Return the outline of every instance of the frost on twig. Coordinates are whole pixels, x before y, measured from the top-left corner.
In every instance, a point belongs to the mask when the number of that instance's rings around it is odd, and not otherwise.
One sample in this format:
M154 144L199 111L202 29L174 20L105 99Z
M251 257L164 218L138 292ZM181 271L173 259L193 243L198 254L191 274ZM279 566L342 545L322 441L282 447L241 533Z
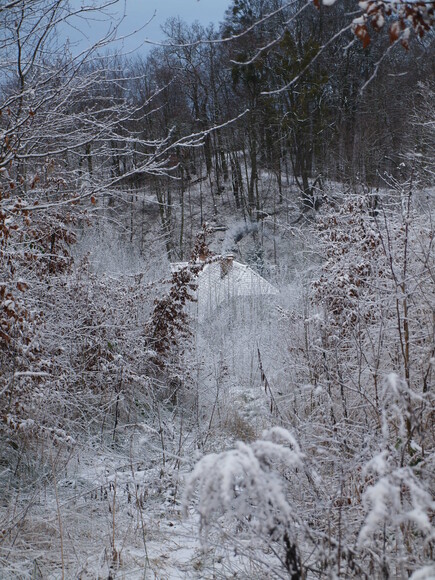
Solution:
M427 542L435 538L435 530L431 524L430 515L435 508L435 504L429 492L425 489L411 467L394 467L394 459L384 450L372 459L366 466L365 472L378 479L367 489L363 497L363 503L367 512L365 520L358 539L360 545L367 545L380 530L388 528L389 537L393 538L400 534L420 532ZM414 528L414 532L406 529L407 524Z
M284 492L282 484L282 472L302 465L303 456L295 439L286 429L275 427L263 432L263 438L250 444L237 442L235 449L207 455L200 460L188 479L184 499L184 508L186 513L190 503L194 498L197 487L199 492L197 508L200 516L201 531L206 540L210 526L222 516L246 524L258 534L275 534L278 529L286 530L291 520L292 510Z

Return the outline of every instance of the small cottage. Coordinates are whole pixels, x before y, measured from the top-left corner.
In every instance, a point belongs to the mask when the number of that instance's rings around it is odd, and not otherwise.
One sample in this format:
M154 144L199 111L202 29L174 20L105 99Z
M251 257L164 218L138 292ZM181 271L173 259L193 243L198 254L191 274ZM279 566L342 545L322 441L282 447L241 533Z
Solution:
M278 289L251 268L235 260L232 255L225 255L219 259L205 265L198 276L197 301L195 305L197 312L198 321L202 321L209 317L215 310L226 302L230 303L237 299L241 299L249 297L271 296L280 294ZM183 262L171 264L171 271L177 271L189 264Z

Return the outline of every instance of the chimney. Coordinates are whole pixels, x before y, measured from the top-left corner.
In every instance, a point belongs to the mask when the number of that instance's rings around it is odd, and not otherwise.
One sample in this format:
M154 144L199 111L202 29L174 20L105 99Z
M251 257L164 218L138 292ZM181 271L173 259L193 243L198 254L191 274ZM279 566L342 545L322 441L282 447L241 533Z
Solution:
M226 255L222 257L220 262L221 268L221 278L224 278L231 270L233 266L234 255L232 254L226 254Z

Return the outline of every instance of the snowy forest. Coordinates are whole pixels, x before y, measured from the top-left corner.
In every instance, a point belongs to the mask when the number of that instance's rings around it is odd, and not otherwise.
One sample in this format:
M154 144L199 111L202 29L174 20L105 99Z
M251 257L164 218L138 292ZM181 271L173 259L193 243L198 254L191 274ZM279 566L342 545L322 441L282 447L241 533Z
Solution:
M164 39L143 52L122 50L116 0L0 0L0 579L12 579L334 579L435 579L435 5L433 0L403 2L396 0L230 0L222 22L207 26L173 17L164 24ZM107 33L90 45L68 41L66 31L94 19L108 22ZM146 15L137 35L146 37Z

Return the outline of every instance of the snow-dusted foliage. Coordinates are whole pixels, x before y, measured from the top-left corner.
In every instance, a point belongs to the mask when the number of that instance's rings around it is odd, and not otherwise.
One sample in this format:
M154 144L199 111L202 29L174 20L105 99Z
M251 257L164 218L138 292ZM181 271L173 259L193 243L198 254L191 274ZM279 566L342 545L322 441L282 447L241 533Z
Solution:
M210 544L219 544L215 529L220 529L228 546L243 539L251 528L251 543L239 548L253 562L255 541L269 545L269 536L256 519L257 511L273 510L275 496L285 501L282 515L300 523L296 526L301 575L334 574L358 578L385 577L395 573L401 578L425 569L433 551L433 479L435 455L432 432L433 394L431 390L433 367L432 305L434 260L431 230L432 203L422 208L418 194L406 182L399 185L393 179L390 192L350 196L323 208L312 233L324 259L305 284L308 294L297 297L291 310L279 309L280 334L273 360L283 360L284 372L263 365L259 357L259 380L265 390L264 399L270 402L270 421L293 427L305 456L304 468L298 467L298 482L288 474L280 480L279 493L253 474L260 467L251 444L239 443L234 450L208 456L201 460L189 479L188 496L193 499L194 483L199 489L198 511L201 525L211 538ZM279 577L287 569L281 553L281 561L273 573ZM264 573L271 564L258 558L256 564ZM231 518L243 520L240 533Z
M395 459L386 450L372 459L365 467L363 473L373 477L373 482L366 490L363 496L363 504L367 513L364 523L358 538L360 545L365 546L370 546L374 536L384 543L385 557L388 551L394 551L398 537L401 543L405 543L410 540L404 535L416 533L422 535L424 543L428 544L434 537L435 530L431 523L431 515L435 507L435 503L429 491L424 487L414 471L411 467L394 467ZM401 567L409 562L409 558L402 554ZM394 538L394 543L388 547L385 542Z
M170 20L165 27L167 42L138 58L106 52L118 28L114 21L96 45L85 50L62 37L66 28L92 16L102 24L123 0L10 0L0 3L0 578L124 578L366 579L434 579L435 190L434 169L433 2L361 2L358 14L340 1L232 0L220 29Z
M235 449L205 456L196 466L189 478L185 493L186 511L189 502L193 497L197 486L199 490L198 510L201 520L201 526L206 537L208 528L213 521L224 513L243 522L250 521L249 525L259 533L270 532L278 525L287 525L290 521L291 509L284 495L278 469L289 469L301 466L302 455L293 436L283 428L275 427L264 432L262 438L249 444L238 442Z
M198 487L199 496L197 509L200 516L200 524L205 542L210 529L218 523L227 534L229 530L244 537L249 529L249 534L275 546L274 552L292 577L300 578L300 558L295 541L295 522L297 518L295 507L290 505L283 488L283 478L288 477L288 473L302 467L303 456L295 439L290 432L280 427L274 427L262 433L262 438L249 444L238 441L235 449L205 456L196 466L189 478L185 491L184 501L186 513Z

